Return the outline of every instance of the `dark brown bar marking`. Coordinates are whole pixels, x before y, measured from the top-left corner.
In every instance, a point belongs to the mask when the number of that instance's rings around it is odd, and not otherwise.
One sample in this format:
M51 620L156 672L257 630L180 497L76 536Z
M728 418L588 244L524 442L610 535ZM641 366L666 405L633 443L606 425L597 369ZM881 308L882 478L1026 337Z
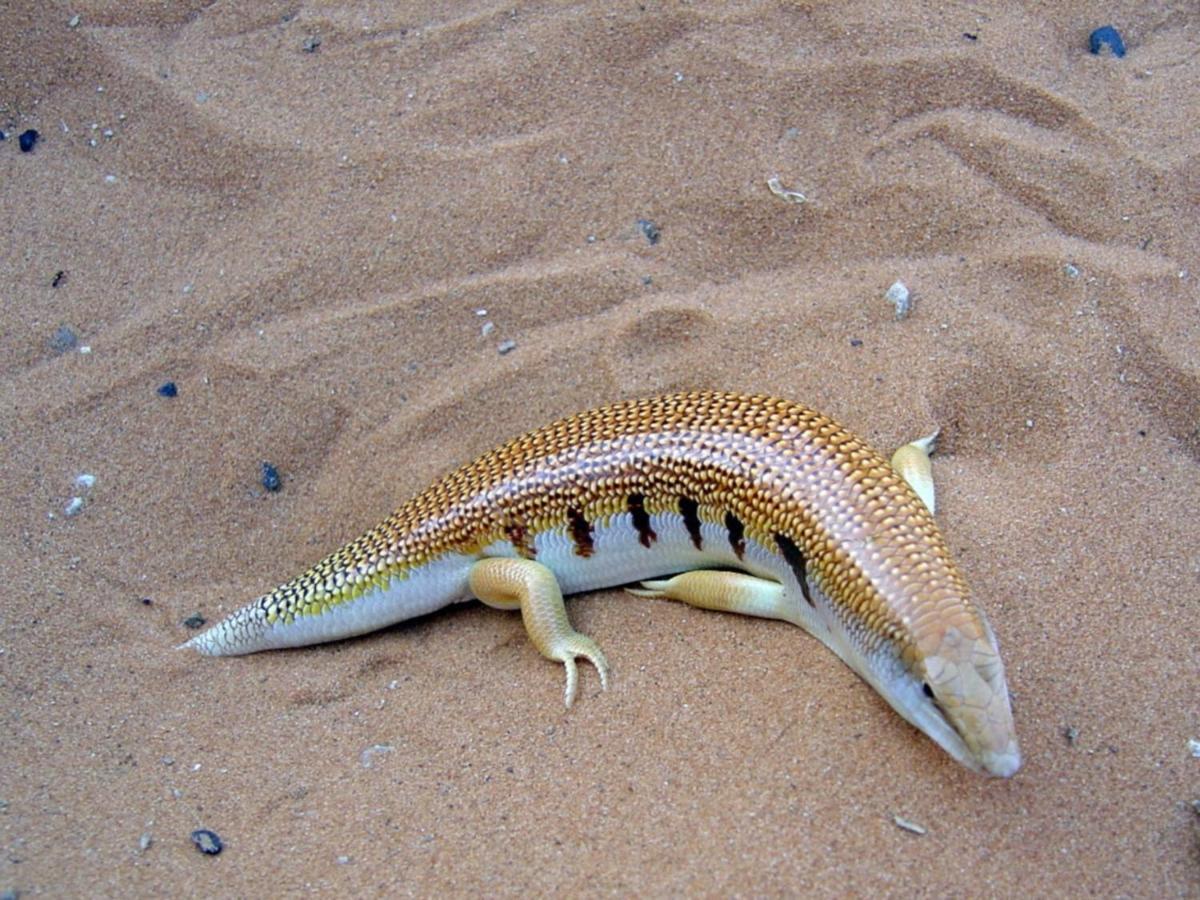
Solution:
M590 557L594 551L593 529L580 510L573 507L567 510L570 534L575 544L575 553L582 557Z
M529 535L524 525L516 522L511 522L505 526L506 537L521 557L528 559L535 559L536 551L532 543L529 539Z
M627 506L632 518L633 525L637 529L641 543L645 548L650 548L653 542L657 540L657 535L651 525L650 518L644 507L644 495L635 493L628 496L627 501Z
M784 534L775 533L774 538L780 551L792 570L800 585L803 596L810 606L815 609L815 604L811 596L806 573L806 561L803 554L794 542Z
M679 500L679 509L692 542L697 550L702 549L702 543L701 522L698 515L698 504L695 500L682 496Z
M725 514L724 522L727 529L730 544L735 554L739 560L743 559L745 551L744 526L741 520L730 511Z

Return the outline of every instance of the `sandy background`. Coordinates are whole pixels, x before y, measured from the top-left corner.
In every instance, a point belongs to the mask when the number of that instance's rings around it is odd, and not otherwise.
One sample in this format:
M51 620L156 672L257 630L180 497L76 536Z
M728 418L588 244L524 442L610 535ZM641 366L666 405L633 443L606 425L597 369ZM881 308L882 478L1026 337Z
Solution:
M334 893L1071 894L1167 896L1200 894L1200 766L1187 741L1200 738L1197 520L1200 450L1200 11L1189 3L852 3L131 3L4 3L0 19L0 364L4 477L0 492L0 844L0 889L25 895ZM364 530L433 478L513 434L610 399L694 386L772 392L819 407L886 449L940 425L940 522L1001 639L1027 764L1010 783L974 777L905 724L825 649L792 627L600 592L572 602L573 621L605 647L616 679L604 695L589 668L575 709L561 710L562 673L528 645L518 616L465 607L340 645L222 660L175 652L190 614L216 619ZM1088 32L1112 21L1130 48L1124 60L1087 53ZM914 292L914 314L898 323L882 294L898 278ZM217 831L226 850L207 858L188 839L197 827ZM796 206L766 190L770 175L809 197ZM278 494L259 485L263 459L283 476ZM16 138L30 127L43 139L26 155ZM898 828L895 815L923 825L923 837Z

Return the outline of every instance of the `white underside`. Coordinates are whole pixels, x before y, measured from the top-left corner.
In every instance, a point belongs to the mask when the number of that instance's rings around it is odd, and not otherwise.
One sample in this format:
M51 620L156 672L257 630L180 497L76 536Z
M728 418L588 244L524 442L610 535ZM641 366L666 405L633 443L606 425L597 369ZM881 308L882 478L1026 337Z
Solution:
M701 523L702 549L696 550L681 515L668 512L649 517L657 537L648 548L642 544L629 514L623 513L593 527L593 554L583 558L566 530L543 532L534 538L535 559L554 572L565 595L630 583L705 567L731 567L783 583L796 602L795 622L829 643L828 629L803 599L795 578L775 547L766 548L748 537L742 560L734 552L723 524ZM222 624L188 643L210 655L241 654L276 648L295 647L345 638L383 628L473 598L467 583L471 566L481 557L518 557L513 544L503 540L484 549L477 557L451 553L406 576L320 614L257 628L221 634Z

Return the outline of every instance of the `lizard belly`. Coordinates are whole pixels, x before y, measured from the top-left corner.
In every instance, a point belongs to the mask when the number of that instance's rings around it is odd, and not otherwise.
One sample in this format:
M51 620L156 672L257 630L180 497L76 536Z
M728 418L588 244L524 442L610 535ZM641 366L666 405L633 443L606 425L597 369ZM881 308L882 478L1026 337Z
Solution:
M661 513L649 516L650 528L655 537L646 544L628 514L618 514L593 526L590 554L582 555L575 540L562 530L550 530L538 534L533 543L535 558L554 573L564 594L602 589L699 568L725 567L741 569L761 577L782 581L787 580L778 556L751 539L745 539L741 557L734 549L724 525L701 522L699 548L687 529L682 515ZM507 542L499 542L483 551L485 556L517 556L517 551Z

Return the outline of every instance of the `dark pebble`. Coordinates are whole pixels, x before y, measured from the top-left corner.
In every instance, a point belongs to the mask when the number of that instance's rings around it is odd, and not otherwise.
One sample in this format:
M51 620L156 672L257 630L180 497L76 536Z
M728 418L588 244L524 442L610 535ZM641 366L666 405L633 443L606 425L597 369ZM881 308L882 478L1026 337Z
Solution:
M280 490L282 485L278 470L270 463L265 461L261 463L261 482L263 487L270 492L276 492Z
M19 135L19 142L20 150L25 153L30 153L40 138L39 132L34 129L28 129Z
M964 32L962 36L967 39L974 42L978 40L978 34L966 32Z
M659 227L650 220L640 219L636 223L639 230L651 245L657 244L661 235Z
M1116 58L1123 58L1126 54L1125 46L1118 31L1112 25L1106 25L1094 30L1089 37L1089 49L1092 54L1099 55L1106 46Z
M3 141L7 139L7 137L6 133L1 130L0 131L0 141Z
M213 831L206 829L199 829L192 832L190 836L193 842L202 853L209 855L217 855L222 851L223 845L219 836Z
M55 274L52 280L51 285L52 288L57 288L65 282L67 274L64 270L58 270Z
M157 392L161 397L172 398L177 397L178 391L176 383L172 381L169 381L164 383L157 388Z
M144 606L152 606L153 602L152 598L147 597L143 597L140 601Z
M863 344L863 340L858 338L852 338L849 342L852 347L861 347Z
M51 349L57 353L64 353L76 347L78 342L78 338L75 332L68 326L64 325L55 330L49 341Z
M322 42L321 38L315 35L306 38L302 45L302 49L304 52L313 53L319 48Z
M198 613L196 613L183 620L184 627L193 630L199 629L204 625L206 621L204 617Z

